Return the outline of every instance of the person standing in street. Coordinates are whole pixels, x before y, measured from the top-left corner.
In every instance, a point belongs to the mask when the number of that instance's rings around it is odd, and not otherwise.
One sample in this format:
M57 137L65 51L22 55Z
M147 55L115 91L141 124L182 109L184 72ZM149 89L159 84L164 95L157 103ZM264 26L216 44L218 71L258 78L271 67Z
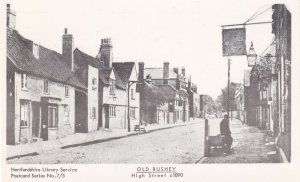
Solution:
M224 150L225 148L225 153L230 153L231 146L233 141L233 138L231 136L231 132L229 126L229 117L226 113L226 115L224 115L224 119L221 121L220 126L220 131L222 138L222 143Z

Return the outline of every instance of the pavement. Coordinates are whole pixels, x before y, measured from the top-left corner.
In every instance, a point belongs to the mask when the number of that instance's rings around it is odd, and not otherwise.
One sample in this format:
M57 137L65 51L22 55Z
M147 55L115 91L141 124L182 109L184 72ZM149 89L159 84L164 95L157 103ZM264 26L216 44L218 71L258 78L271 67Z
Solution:
M268 131L257 129L259 128L249 126L236 119L230 120L230 127L232 134L233 139L233 143L230 154L224 154L222 150L218 149L213 149L209 157L203 157L198 163L279 163L279 158L276 152L276 146L273 138L269 135ZM215 135L217 130L212 128L210 130L216 132L209 135Z
M115 140L135 135L140 135L148 133L165 129L183 126L195 124L200 122L204 120L198 119L194 119L196 120L191 119L190 121L186 122L180 122L172 124L160 125L146 125L145 132L141 131L133 131L129 132L125 130L101 130L89 133L76 133L56 140L44 141L40 141L32 143L27 144L15 145L16 146L8 145L6 147L6 160L18 159L23 157L34 156L51 151L59 149L63 149L86 145L95 144L107 141Z

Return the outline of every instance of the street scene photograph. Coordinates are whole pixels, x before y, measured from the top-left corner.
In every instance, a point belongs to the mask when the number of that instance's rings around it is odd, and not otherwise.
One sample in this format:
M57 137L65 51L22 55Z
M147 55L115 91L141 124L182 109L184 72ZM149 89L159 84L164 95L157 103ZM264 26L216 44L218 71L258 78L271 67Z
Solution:
M6 164L191 164L274 163L292 163L291 143L292 43L292 14L291 5L287 3L254 2L223 1L178 0L148 1L129 0L103 1L105 0L73 1L10 0L5 2L6 16L6 62L6 90L5 151Z

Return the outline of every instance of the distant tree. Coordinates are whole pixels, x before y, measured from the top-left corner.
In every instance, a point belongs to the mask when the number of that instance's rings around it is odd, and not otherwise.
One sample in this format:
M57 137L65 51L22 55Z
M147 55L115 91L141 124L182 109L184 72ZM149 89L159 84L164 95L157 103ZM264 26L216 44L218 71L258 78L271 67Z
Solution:
M236 110L237 106L236 105L235 95L236 91L241 85L240 83L232 83L230 84L229 99L229 111ZM217 101L217 102L221 104L222 110L224 112L228 111L227 110L228 96L228 87L226 87L221 90L221 94L218 96Z
M216 103L214 99L210 96L209 95L205 95L204 99L205 109L206 112L212 115L212 114L216 114L218 112L218 108Z

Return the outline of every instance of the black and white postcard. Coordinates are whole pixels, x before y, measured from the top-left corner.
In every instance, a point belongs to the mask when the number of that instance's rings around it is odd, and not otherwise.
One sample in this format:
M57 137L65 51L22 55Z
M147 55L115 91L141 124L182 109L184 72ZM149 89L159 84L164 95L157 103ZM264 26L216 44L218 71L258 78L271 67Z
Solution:
M1 3L1 74L1 105L1 137L2 181L171 181L297 181L299 174L295 171L299 164L299 119L297 111L299 107L299 39L300 1L290 0L279 2L270 0L258 1L248 1L228 0L224 1L182 0L157 0L153 1L139 0L77 0L53 1L31 0L7 0Z

